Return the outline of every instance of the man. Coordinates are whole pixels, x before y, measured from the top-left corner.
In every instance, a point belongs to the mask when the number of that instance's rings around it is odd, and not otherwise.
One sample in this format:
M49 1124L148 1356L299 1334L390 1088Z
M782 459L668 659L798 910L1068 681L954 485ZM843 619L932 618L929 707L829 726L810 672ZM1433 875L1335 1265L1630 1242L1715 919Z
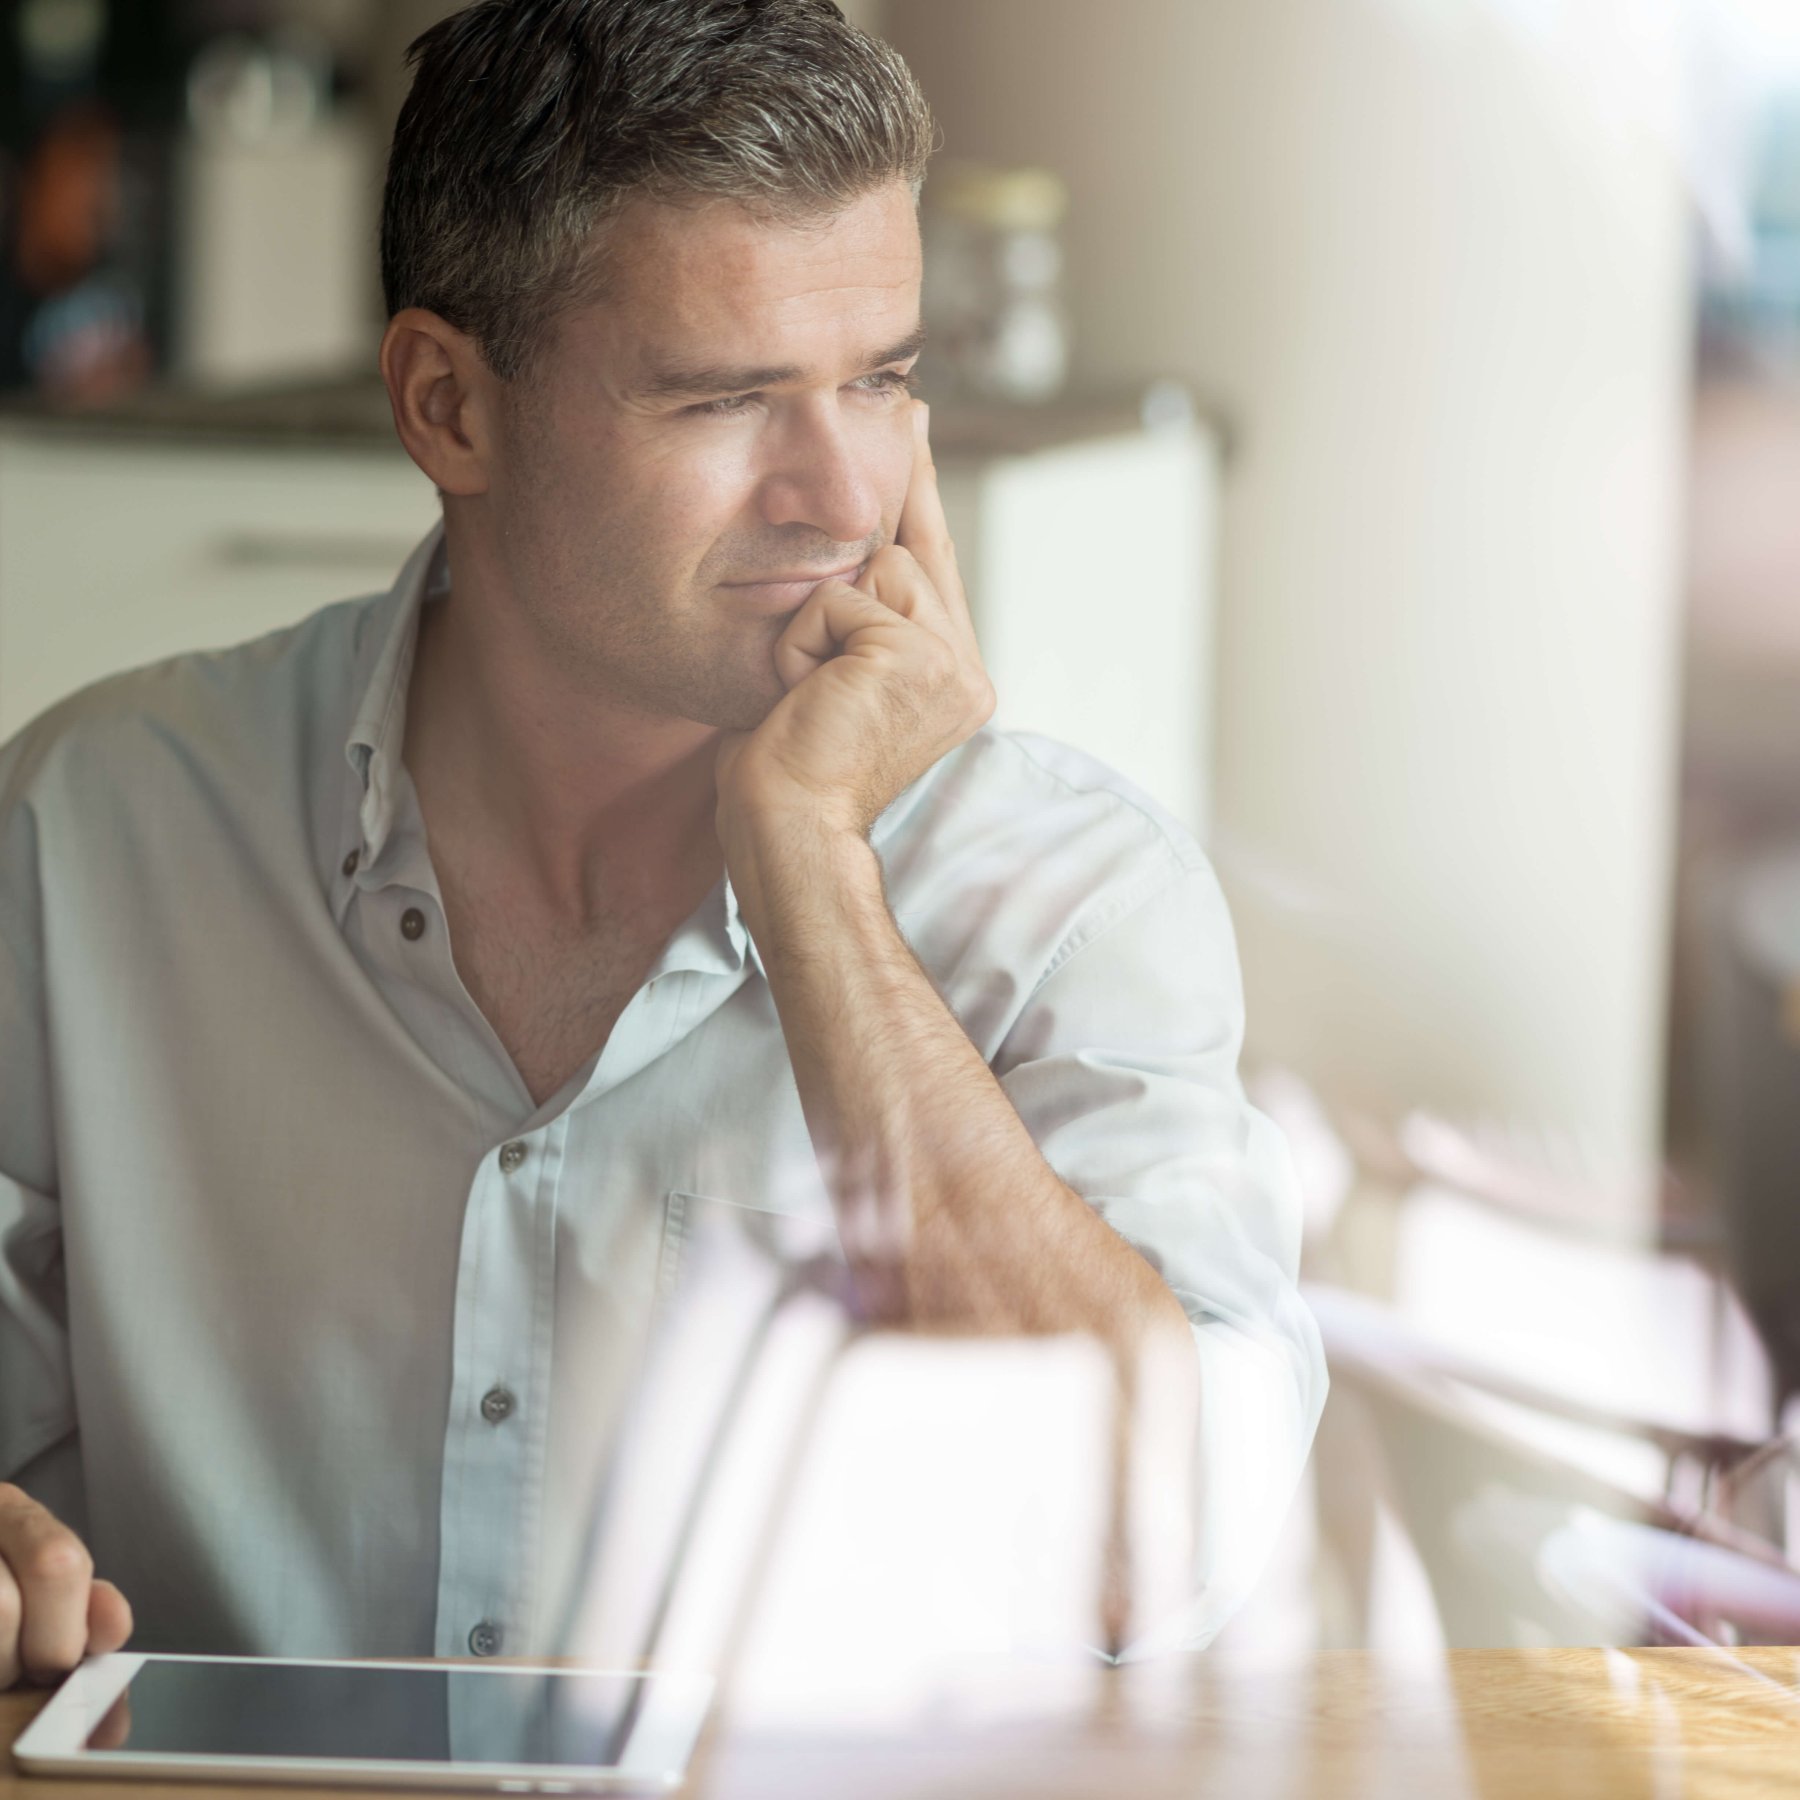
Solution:
M134 1634L140 1647L306 1654L528 1653L546 1647L675 1221L692 1201L834 1217L864 1310L881 1319L978 1331L1095 1333L1127 1360L1176 1335L1214 1430L1247 1430L1240 1467L1202 1470L1223 1506L1200 1569L1210 1630L1241 1591L1309 1439L1323 1389L1316 1339L1292 1292L1298 1222L1281 1147L1235 1084L1242 1010L1227 917L1200 851L1117 779L1071 751L983 729L993 705L937 497L924 409L908 393L920 343L917 196L933 128L905 66L821 0L483 0L424 35L390 159L381 242L390 318L380 357L401 441L443 495L444 520L384 598L334 607L271 639L110 681L54 710L0 754L0 1479L0 1681L51 1675Z

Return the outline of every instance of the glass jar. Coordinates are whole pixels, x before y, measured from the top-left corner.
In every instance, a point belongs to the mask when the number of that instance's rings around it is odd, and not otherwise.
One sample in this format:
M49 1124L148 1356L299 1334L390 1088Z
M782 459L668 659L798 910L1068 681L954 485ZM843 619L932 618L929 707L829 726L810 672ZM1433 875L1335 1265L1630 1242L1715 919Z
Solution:
M1049 401L1063 389L1070 362L1070 328L1062 291L1063 253L1057 233L1067 208L1067 190L1059 176L1040 168L997 168L965 162L934 172L926 189L924 310L931 336L933 372L942 385L962 393L1022 403Z

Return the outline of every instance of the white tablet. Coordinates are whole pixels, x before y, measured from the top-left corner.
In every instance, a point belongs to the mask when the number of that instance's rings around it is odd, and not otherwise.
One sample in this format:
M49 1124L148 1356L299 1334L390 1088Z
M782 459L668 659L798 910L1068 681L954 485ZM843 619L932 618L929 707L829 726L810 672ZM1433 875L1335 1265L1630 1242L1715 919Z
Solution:
M712 1681L703 1675L435 1662L278 1660L123 1653L96 1658L75 1670L13 1746L17 1763L30 1773L474 1788L507 1793L564 1793L616 1789L669 1789L679 1784L711 1699Z

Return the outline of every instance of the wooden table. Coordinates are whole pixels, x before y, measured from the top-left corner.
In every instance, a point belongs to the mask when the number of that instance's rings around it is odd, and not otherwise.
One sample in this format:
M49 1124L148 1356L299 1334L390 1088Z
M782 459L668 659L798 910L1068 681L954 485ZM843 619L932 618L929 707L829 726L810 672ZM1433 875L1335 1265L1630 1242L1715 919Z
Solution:
M702 1800L946 1800L955 1795L987 1800L1203 1800L1355 1800L1362 1796L1487 1800L1649 1800L1800 1792L1800 1651L1559 1650L1454 1652L1432 1663L1385 1664L1362 1652L1328 1653L1288 1673L1250 1673L1194 1656L1126 1670L1009 1670L1004 1681L944 1690L935 1717L904 1734L825 1729L801 1737L718 1716L685 1793ZM21 1779L6 1761L0 1800L119 1800L193 1792L191 1787ZM8 1746L44 1700L41 1692L0 1694L0 1746ZM275 1799L281 1788L210 1789Z

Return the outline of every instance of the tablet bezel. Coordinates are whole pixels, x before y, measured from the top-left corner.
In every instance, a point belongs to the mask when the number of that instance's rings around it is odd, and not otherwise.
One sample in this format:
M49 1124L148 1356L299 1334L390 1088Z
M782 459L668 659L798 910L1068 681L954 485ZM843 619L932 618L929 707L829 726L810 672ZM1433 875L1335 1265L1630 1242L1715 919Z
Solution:
M707 1713L714 1685L711 1676L689 1671L638 1671L555 1663L472 1663L456 1660L269 1658L122 1652L89 1660L73 1671L12 1747L18 1765L31 1774L180 1776L188 1780L310 1782L314 1784L465 1788L505 1792L564 1791L680 1786ZM90 1733L141 1669L149 1662L327 1668L411 1669L481 1678L536 1673L566 1677L601 1676L646 1682L645 1696L619 1762L612 1765L461 1763L315 1757L224 1756L185 1752L92 1751L85 1747Z

